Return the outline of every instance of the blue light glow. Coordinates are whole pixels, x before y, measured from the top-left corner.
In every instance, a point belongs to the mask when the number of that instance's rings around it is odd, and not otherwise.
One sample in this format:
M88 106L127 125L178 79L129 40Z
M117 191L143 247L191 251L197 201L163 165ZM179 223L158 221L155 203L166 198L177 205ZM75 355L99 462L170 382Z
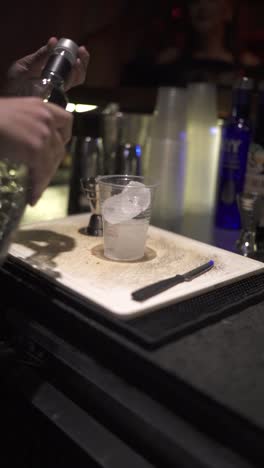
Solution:
M141 157L142 153L141 147L140 145L136 145L135 148L136 155L139 159Z
M215 135L216 135L218 131L217 127L210 127L210 134Z

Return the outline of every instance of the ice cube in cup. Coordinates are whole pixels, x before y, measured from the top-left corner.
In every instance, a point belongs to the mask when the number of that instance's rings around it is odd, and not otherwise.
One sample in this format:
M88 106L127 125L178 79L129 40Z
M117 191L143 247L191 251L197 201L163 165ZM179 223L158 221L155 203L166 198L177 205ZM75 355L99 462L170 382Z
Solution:
M124 202L126 206L129 205L133 205L133 207L137 208L139 214L144 211L149 207L151 200L151 193L150 189L140 182L135 181L131 181L125 188L122 193Z

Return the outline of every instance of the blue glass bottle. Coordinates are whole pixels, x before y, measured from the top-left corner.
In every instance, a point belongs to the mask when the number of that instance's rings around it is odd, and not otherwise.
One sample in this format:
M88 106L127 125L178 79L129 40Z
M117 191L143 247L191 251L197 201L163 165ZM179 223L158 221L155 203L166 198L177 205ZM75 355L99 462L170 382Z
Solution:
M221 145L219 167L219 178L216 202L215 223L217 227L225 229L240 229L240 216L237 201L237 195L243 191L247 164L247 157L252 134L250 120L251 101L253 85L253 81L249 78L243 77L238 80L234 86L232 100L232 114L223 127Z

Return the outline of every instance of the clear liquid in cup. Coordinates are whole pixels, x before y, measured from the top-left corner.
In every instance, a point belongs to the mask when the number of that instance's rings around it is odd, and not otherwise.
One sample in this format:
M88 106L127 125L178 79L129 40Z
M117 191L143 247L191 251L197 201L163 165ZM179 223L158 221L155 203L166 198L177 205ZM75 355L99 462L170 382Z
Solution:
M145 219L133 219L117 224L112 224L104 220L104 253L107 258L120 261L131 261L140 259L144 256L144 252L149 221Z

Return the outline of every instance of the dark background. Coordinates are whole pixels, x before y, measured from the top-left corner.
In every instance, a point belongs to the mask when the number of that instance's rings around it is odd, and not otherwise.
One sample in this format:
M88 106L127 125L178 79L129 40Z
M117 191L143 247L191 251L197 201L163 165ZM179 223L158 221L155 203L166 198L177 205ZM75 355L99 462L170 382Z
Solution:
M0 75L3 82L6 69L13 60L33 51L45 43L51 35L70 37L80 43L84 43L90 51L91 59L86 82L86 87L115 88L125 84L127 80L124 71L127 64L133 65L129 70L129 79L133 85L133 72L138 75L143 58L147 56L150 63L159 51L167 47L174 46L181 49L188 34L188 22L186 18L186 0L158 0L154 1L146 0L78 0L63 2L56 0L44 2L6 2L1 5L1 26L0 30L1 50ZM248 49L258 56L260 60L264 60L264 4L263 0L241 0L235 3L235 11L232 27L232 45L237 50ZM148 79L142 82L143 86L148 86ZM154 84L160 84L157 79Z

